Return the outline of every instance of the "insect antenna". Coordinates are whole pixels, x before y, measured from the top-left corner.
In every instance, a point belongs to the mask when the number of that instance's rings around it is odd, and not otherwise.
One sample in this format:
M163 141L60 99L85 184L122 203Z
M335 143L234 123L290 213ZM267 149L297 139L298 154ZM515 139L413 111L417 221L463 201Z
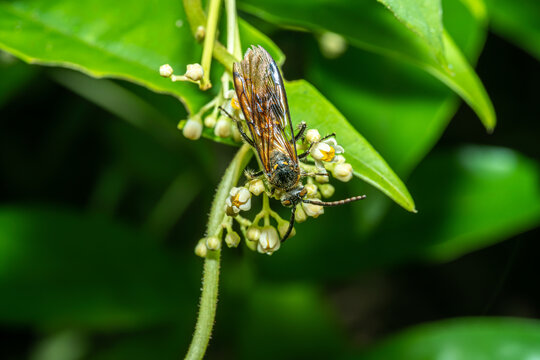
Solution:
M361 200L366 198L366 195L360 195L362 196L357 196L336 201L329 202L325 202L316 200L307 199L303 199L302 202L317 205L326 207L330 207L337 206L356 201Z
M296 206L293 206L291 213L291 216L288 228L281 241L282 243L286 241L289 236L293 228L295 220L295 216Z

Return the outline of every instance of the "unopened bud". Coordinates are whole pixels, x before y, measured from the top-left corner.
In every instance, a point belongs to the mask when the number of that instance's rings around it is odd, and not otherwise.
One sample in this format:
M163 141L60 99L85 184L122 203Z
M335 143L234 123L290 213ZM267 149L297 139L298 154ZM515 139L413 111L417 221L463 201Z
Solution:
M246 234L246 236L248 240L253 241L258 241L260 237L261 233L261 231L259 227L255 226L251 226L247 229Z
M305 137L307 142L310 143L314 143L320 141L321 137L321 136L318 130L316 129L309 129L306 133Z
M315 177L315 181L321 184L328 183L329 181L329 176L321 175L316 175Z
M319 43L322 54L326 57L332 59L338 58L340 56L346 51L347 47L347 43L344 37L338 34L331 32L326 32L322 34L319 40Z
M277 232L275 228L271 226L266 226L262 229L257 248L258 252L263 253L270 255L274 252L277 251L280 247L281 242Z
M211 236L211 237L206 238L206 247L210 250L220 250L221 246L221 239L215 236Z
M237 142L241 142L242 140L243 139L241 134L236 125L237 124L231 123L231 130L233 139Z
M200 240L196 246L194 251L197 256L204 258L206 257L208 249L203 238L201 241Z
M288 230L289 224L288 222L284 221L285 222L281 222L278 226L278 231L282 239L283 238L284 238L286 231ZM293 227L290 233L287 238L287 239L292 237L295 236L296 232L295 228Z
M307 190L307 197L310 197L308 198L314 197L317 193L318 190L316 185L314 184L307 184L303 187Z
M301 223L307 220L307 216L303 209L302 205L298 205L296 208L295 214L295 218L296 222Z
M333 172L333 176L337 179L344 182L348 182L352 178L353 174L352 165L348 163L341 163L343 164L338 164L334 167Z
M197 28L194 36L197 42L201 42L204 38L206 34L205 27L201 25L198 27Z
M307 203L302 203L303 208L307 216L310 216L316 218L320 215L324 213L324 209L323 206Z
M193 64L191 64L187 65L187 70L185 74L186 77L194 81L198 81L202 78L204 73L203 69L201 65L197 63Z
M159 70L160 74L160 76L167 78L169 78L173 73L173 69L169 64L165 64L161 66Z
M224 138L229 137L231 134L231 124L230 120L226 117L224 116L220 116L214 128L214 134L219 137Z
M202 133L202 124L199 118L191 118L189 119L188 119L184 126L182 131L184 136L189 139L191 140L195 140L199 139Z
M262 180L260 179L255 179L250 181L248 187L250 192L256 196L257 196L264 192L265 190L264 184Z
M204 125L209 128L213 128L216 124L217 120L215 115L212 113L205 117L204 121Z
M322 184L319 188L320 192L324 198L328 198L332 196L334 194L335 190L335 188L330 184Z
M240 237L239 234L233 231L227 234L225 238L225 242L229 248L233 247L235 248L239 245L240 241Z

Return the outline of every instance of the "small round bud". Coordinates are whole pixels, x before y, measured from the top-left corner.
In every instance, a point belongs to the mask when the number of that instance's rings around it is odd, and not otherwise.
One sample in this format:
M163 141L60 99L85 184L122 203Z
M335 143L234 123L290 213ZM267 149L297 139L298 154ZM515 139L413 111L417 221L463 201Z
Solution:
M221 246L221 239L215 236L211 236L211 237L206 238L206 247L210 250L214 250L212 251L219 250L220 250Z
M257 196L264 192L265 191L265 187L263 181L260 179L255 179L250 181L248 187L250 192L256 196Z
M197 42L201 42L204 38L206 34L206 31L204 26L200 25L201 26L197 27L196 31L194 36Z
M316 185L314 184L309 184L309 183L304 186L304 187L307 191L307 195L305 195L309 198L314 197L317 193L318 189Z
M160 76L167 78L169 78L173 73L173 69L169 64L165 64L161 66L159 70L160 74Z
M196 246L194 251L197 256L204 258L206 257L208 249L205 242L206 242L205 239L201 239Z
M329 181L329 176L320 175L316 175L315 177L315 181L321 184L328 183Z
M259 227L255 226L251 226L247 229L246 233L246 236L248 240L253 241L258 241L261 235L261 230Z
M231 134L231 123L228 118L224 116L220 116L214 128L214 134L219 137L224 138L229 137Z
M257 248L258 252L263 253L270 255L279 249L281 244L279 236L275 228L271 226L267 226L262 229L259 240Z
M338 34L331 32L326 32L322 34L319 40L319 43L322 54L326 57L332 59L338 58L340 56L346 51L347 47L347 43L344 37Z
M217 120L215 115L212 113L205 117L204 121L204 125L208 128L213 128L216 124Z
M193 64L191 64L187 65L187 70L185 74L186 77L194 81L198 81L202 78L204 73L203 69L201 65L197 63Z
M334 162L338 164L346 163L345 162L346 160L344 156L342 155L338 155L334 158Z
M314 143L320 141L321 137L321 136L318 130L316 129L309 129L306 133L305 137L307 142L311 144L312 143Z
M231 123L231 130L233 139L237 142L242 142L242 136L236 125L237 124Z
M225 242L229 248L235 247L233 248L235 248L239 245L240 241L240 237L239 234L233 231L227 234L225 238Z
M328 198L332 196L334 194L335 190L335 188L330 184L322 184L319 188L320 192L324 198Z
M302 206L300 205L299 204L296 208L295 217L296 222L301 223L307 220L307 216Z
M281 237L284 238L285 234L288 229L289 225L289 223L285 221L286 222L281 222L278 226L278 231ZM288 235L287 239L292 237L295 236L296 232L295 228L293 227L290 234Z
M324 214L324 208L323 206L307 203L302 203L303 208L307 216L311 216L312 217L317 218L319 215Z
M352 179L353 173L352 165L348 163L341 163L343 164L338 164L334 167L333 172L333 176L337 179L344 182L347 182Z
M182 131L184 136L189 139L191 140L195 140L199 139L202 133L202 124L200 120L201 119L191 118L189 119L188 119L184 126Z

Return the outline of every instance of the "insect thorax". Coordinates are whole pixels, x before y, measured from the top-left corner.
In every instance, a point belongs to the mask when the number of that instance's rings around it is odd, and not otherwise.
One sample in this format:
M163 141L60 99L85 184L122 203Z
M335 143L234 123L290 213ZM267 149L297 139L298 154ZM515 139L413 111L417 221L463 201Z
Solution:
M295 187L300 179L300 173L298 164L285 154L279 151L273 151L270 157L270 166L271 172L267 174L270 184L279 189L286 191Z

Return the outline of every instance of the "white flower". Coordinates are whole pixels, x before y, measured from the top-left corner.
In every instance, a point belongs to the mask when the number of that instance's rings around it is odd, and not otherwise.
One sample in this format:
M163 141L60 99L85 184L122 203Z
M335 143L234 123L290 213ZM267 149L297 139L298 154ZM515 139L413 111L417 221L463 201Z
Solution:
M256 196L257 196L264 192L265 190L264 184L262 180L260 179L255 179L250 181L248 187L250 192Z
M184 136L189 139L191 140L195 140L199 139L202 133L202 124L199 118L192 118L188 119L184 126L182 131Z
M302 203L302 206L304 211L307 216L311 216L312 217L317 218L319 215L324 214L324 208L323 206L307 203ZM314 199L312 200L316 200L318 199Z
M352 179L353 173L352 165L348 163L340 163L342 164L337 164L334 168L332 172L334 177L339 180L345 182L347 182Z
M279 236L277 230L271 226L267 226L262 229L257 248L258 252L263 253L270 255L276 251L280 248L280 241Z
M231 124L230 120L226 117L225 116L221 116L218 120L215 126L214 130L214 134L219 137L224 138L229 137L231 134Z
M226 243L229 248L233 247L235 248L239 245L240 241L240 237L239 234L233 231L226 234L225 241Z
M197 64L191 64L187 65L187 70L185 74L186 78L187 78L194 81L199 81L203 76L204 72L202 67L200 64L196 63Z
M226 200L226 211L229 216L234 216L240 212L240 210L246 211L251 209L251 193L246 188L242 187L233 187L230 192L230 196Z
M306 140L309 144L319 142L321 138L321 136L318 130L316 129L309 129L306 133L305 138Z
M313 144L310 153L318 169L323 170L324 168L324 162L335 162L339 159L337 155L344 153L344 148L337 144L334 138L329 138L322 141Z
M210 250L219 250L221 247L221 239L215 236L211 236L207 238L206 239L206 247Z
M165 64L161 66L159 70L160 74L160 76L167 78L169 78L173 73L173 69L169 64Z

